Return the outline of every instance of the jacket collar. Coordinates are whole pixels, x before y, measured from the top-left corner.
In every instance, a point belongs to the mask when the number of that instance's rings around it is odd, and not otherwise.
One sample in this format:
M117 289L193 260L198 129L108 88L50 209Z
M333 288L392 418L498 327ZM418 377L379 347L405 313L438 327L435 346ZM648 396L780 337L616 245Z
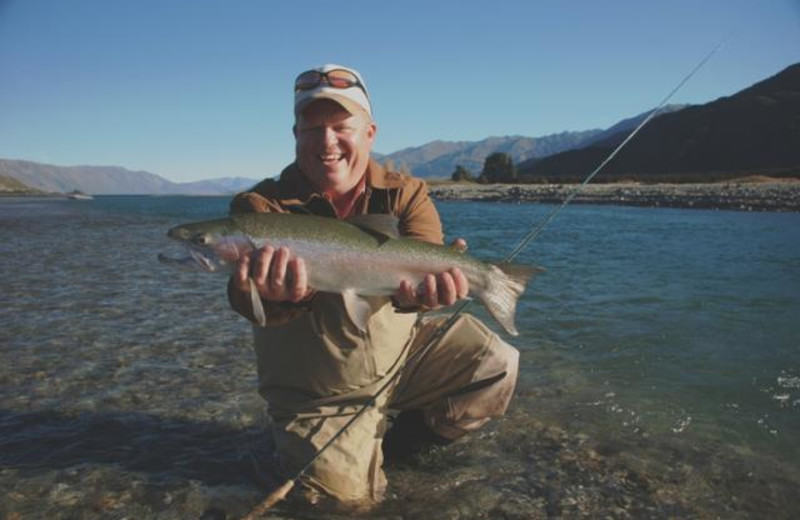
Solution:
M280 198L286 200L296 200L302 203L306 202L312 198L322 196L300 170L295 162L285 168L281 174L278 182ZM371 157L365 175L368 188L387 189L400 187L403 183L403 175L395 172L389 172Z
M367 176L367 186L372 188L385 189L398 188L404 184L404 176L400 173L388 171L371 157L366 174Z

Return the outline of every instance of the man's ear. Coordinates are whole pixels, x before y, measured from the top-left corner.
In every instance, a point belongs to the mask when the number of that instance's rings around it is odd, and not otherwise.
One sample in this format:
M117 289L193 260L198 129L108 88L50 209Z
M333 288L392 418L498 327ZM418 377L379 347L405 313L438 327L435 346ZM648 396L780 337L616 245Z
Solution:
M371 121L368 126L367 131L367 136L370 141L374 141L375 138L378 130L376 123L373 121Z
M292 132L295 138L297 137L297 124L294 124L292 128Z

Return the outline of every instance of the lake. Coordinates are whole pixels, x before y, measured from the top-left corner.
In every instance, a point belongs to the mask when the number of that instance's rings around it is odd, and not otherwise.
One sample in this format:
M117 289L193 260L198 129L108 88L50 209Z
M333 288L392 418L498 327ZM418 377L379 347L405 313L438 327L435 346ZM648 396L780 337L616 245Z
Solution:
M473 435L387 469L390 497L366 518L797 518L800 513L800 270L800 214L664 209L573 205L515 260L544 267L522 298L516 317L521 336L508 340L521 350L521 375L508 415ZM156 262L157 253L175 251L164 233L175 224L225 215L229 198L108 196L89 201L0 199L0 515L4 518L236 518L266 495L258 468L269 456L265 407L257 394L250 326L227 306L224 276L178 271ZM438 204L449 238L466 237L471 253L486 260L501 260L552 205L450 202ZM348 518L340 513L283 504L269 518ZM469 309L496 328L478 304Z

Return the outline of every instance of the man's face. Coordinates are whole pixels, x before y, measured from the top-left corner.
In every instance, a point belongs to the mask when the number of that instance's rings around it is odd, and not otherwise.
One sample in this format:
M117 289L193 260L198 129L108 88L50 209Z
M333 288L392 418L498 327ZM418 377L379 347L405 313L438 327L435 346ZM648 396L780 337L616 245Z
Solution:
M377 127L366 114L352 115L336 102L326 99L312 102L298 117L295 129L297 162L300 169L318 190L333 195L340 195L348 192L358 184L366 170Z

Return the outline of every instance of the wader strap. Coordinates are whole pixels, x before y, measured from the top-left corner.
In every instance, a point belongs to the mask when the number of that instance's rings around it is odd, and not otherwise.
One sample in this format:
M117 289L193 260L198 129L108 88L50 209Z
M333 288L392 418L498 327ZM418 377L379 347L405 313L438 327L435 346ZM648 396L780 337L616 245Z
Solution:
M398 188L385 189L381 188L370 188L367 212L369 214L388 214L393 215L395 211L395 205L398 194ZM291 213L329 217L336 217L335 210L329 201L322 197L312 197L305 205L301 204L285 205L284 208Z
M370 198L369 199L367 213L372 214L394 214L395 204L397 198L398 190L397 188L388 189L376 188L371 188Z
M304 205L300 204L290 205L285 205L284 208L291 213L329 217L335 218L336 216L335 210L330 202L322 197L313 197Z

